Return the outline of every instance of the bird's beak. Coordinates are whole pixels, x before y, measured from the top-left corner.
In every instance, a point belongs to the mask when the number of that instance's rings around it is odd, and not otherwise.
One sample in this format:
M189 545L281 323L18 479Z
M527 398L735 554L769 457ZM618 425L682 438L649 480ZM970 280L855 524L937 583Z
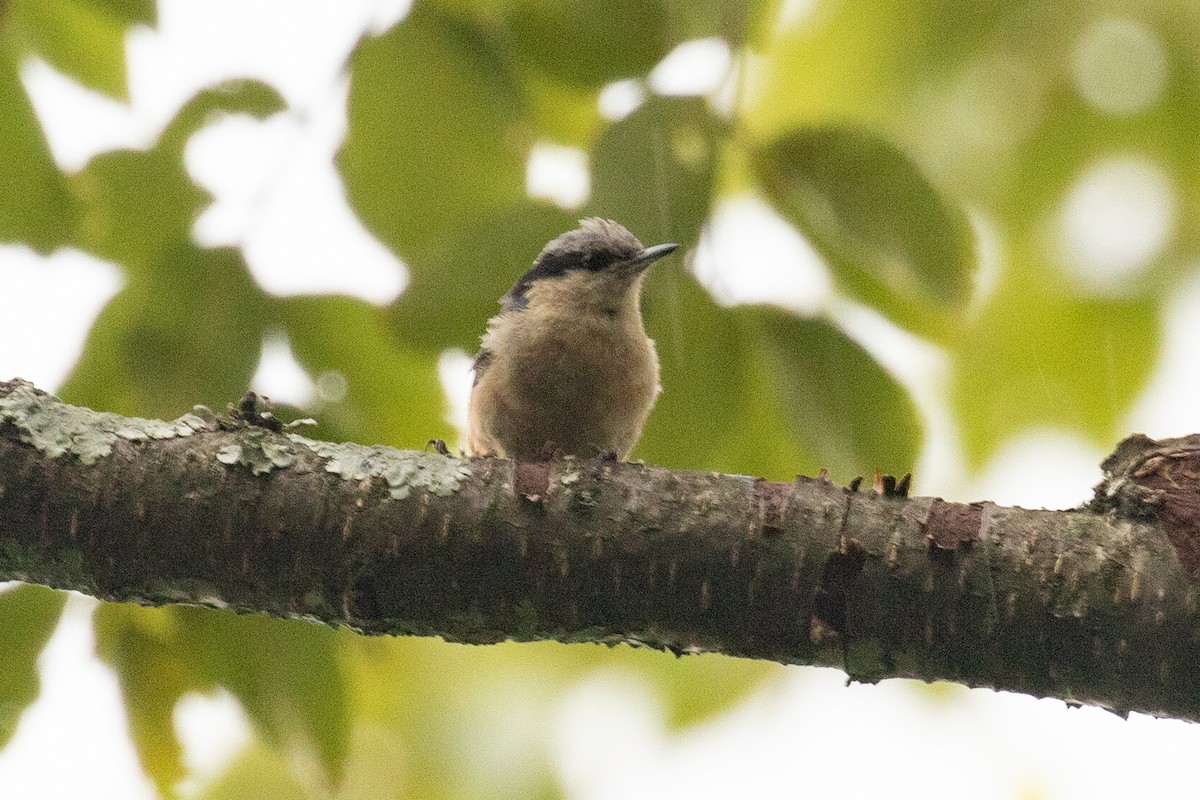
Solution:
M629 263L634 270L639 272L646 269L653 263L675 251L680 246L675 243L665 243L646 248L639 254L632 259Z

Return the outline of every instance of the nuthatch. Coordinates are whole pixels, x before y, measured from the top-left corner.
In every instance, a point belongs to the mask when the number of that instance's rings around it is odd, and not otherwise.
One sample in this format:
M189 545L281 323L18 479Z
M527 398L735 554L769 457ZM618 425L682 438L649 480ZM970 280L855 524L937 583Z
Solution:
M647 338L639 306L644 269L677 249L676 243L644 247L628 230L611 220L588 218L581 221L580 228L562 234L545 246L532 266L500 301L502 311L491 319L474 363L475 377L469 407L468 446L473 455L538 460L549 447L577 455L612 454L625 459L638 440L659 391L659 365L653 341Z

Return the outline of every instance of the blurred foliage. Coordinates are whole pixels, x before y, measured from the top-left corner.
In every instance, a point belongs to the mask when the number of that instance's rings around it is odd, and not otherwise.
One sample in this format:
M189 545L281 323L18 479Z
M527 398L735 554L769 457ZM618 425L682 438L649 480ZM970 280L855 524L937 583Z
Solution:
M211 198L191 182L182 164L183 149L190 135L219 111L253 114L261 118L283 107L274 91L259 83L232 83L199 94L182 109L152 150L108 152L93 159L82 171L70 177L70 185L84 206L81 222L73 233L72 244L123 266L127 287L99 316L74 374L60 392L64 399L122 413L168 418L180 415L182 398L219 408L243 392L257 364L266 316L265 298L251 278L240 252L229 249L203 250L190 237L191 224Z
M888 141L857 129L814 127L793 131L757 152L757 171L771 197L823 252L840 285L848 294L876 308L915 331L944 344L952 338L969 293L974 264L974 240L964 211L945 204L915 165Z
M830 125L881 135L909 157L942 196L975 214L995 240L995 286L977 287L974 310L958 305L950 340L952 403L971 464L980 465L1007 439L1028 428L1052 425L1077 431L1106 447L1122 435L1122 421L1153 367L1159 348L1161 303L1183 274L1193 271L1200 231L1200 76L1200 6L1186 0L1052 0L963 4L953 0L818 1L812 13L778 34L768 50L762 88L743 118L757 140L785 139ZM1148 250L1115 287L1074 277L1064 230L1065 203L1082 177L1095 165L1130 156L1144 158L1167 174L1168 241ZM842 290L877 305L897 323L931 337L937 333L851 284L838 265L838 249L849 245L845 239L823 246L820 226L809 226L803 213L792 217L829 259ZM1106 220L1095 223L1121 225L1131 236L1140 220ZM875 196L900 208L892 187ZM865 177L881 168L865 160L859 165ZM915 244L922 235L919 224L907 233ZM861 220L841 223L855 233Z
M94 89L122 99L126 94L124 35L130 23L153 24L156 18L152 0L10 0L0 5L0 144L0 187L0 241L19 241L45 253L68 242L79 208L66 185L66 178L56 169L30 103L21 86L18 71L25 58L36 56Z
M8 742L25 707L37 698L39 687L37 659L59 619L65 598L62 594L40 586L18 585L0 591L0 642L5 643L0 649L0 725L0 748Z
M343 774L351 724L343 668L337 655L339 634L330 628L302 622L280 622L261 615L244 616L192 607L145 608L124 604L105 604L96 613L97 653L117 671L129 709L131 733L147 772L164 796L172 796L175 784L184 777L180 746L175 735L173 710L180 697L189 692L209 692L219 686L227 688L243 705L258 734L298 765L310 767L300 773L316 786L337 784Z
M1200 237L1200 7L1191 0L815 0L811 4L753 0L621 0L599 6L579 0L422 0L392 29L363 39L350 57L349 128L337 161L351 205L371 232L404 260L412 280L403 295L386 309L343 297L273 297L257 287L239 250L197 246L190 229L211 198L188 178L181 159L190 136L221 113L266 118L286 107L273 88L242 80L211 88L187 102L150 150L102 153L73 175L56 166L20 77L28 58L38 58L94 89L120 99L126 95L124 40L130 26L155 24L150 0L8 0L0 11L0 238L45 253L72 246L120 265L126 286L101 314L62 396L74 402L130 414L173 417L199 401L220 408L248 387L265 337L284 333L304 369L341 387L317 396L318 436L409 446L449 434L436 360L447 347L471 350L501 295L547 241L587 214L613 216L647 242L676 241L694 253L715 204L735 193L753 192L806 236L828 266L837 293L947 352L949 404L973 466L1027 428L1055 424L1109 445L1156 362L1162 301L1196 263ZM180 696L224 687L240 701L254 727L255 741L200 795L205 798L556 797L554 716L574 686L598 670L636 677L654 687L672 729L707 719L783 668L710 656L679 660L653 652L541 643L473 648L420 639L372 640L311 626L209 610L106 605L95 616L98 653L117 671L143 767L166 797L186 775L172 715ZM667 387L636 455L663 465L785 478L828 466L836 478L912 468L922 434L910 397L885 368L826 314L808 318L767 306L721 308L691 275L684 259L665 262L650 273L643 303ZM1165 236L1117 266L1117 281L1094 279L1069 236L1069 206L1095 167L1118 161L1142 166L1166 195ZM62 596L33 587L0 593L0 744L37 691L35 662L61 610ZM732 101L653 94L621 120L602 116L598 99L607 85L625 79L647 91L649 72L681 42L722 36L733 52ZM526 195L525 164L539 141L576 147L588 153L592 189L584 208L565 210Z

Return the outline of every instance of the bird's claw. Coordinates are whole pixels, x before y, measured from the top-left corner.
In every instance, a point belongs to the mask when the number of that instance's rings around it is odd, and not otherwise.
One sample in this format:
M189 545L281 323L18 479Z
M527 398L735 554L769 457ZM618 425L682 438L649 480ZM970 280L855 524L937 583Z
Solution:
M451 457L452 455L444 440L435 438L433 438L428 440L425 446L426 450L432 446L435 452L443 456Z

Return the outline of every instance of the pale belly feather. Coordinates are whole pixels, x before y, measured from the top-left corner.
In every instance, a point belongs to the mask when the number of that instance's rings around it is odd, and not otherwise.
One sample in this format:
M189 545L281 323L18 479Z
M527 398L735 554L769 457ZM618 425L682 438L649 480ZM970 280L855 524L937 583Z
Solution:
M487 378L510 377L492 388L499 391L488 392L496 405L491 416L490 434L510 457L536 458L548 442L567 453L587 455L610 450L625 458L636 443L658 393L658 363L654 348L640 326L618 325L614 320L602 319L591 325L579 319L571 326L546 326L513 339L508 364L496 363L489 367Z

